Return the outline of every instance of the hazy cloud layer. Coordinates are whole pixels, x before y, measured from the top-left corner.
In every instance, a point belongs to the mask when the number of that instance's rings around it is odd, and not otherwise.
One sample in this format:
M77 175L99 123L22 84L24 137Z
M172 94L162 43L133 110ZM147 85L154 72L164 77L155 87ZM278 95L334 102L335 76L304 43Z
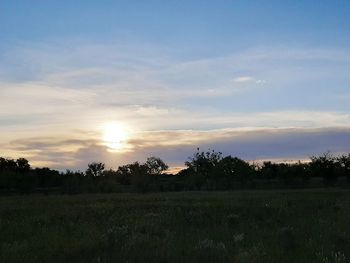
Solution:
M58 168L83 168L89 161L100 160L112 165L145 158L150 155L160 155L173 165L181 165L197 146L205 149L210 147L228 154L234 154L250 160L266 158L300 158L330 150L337 152L349 151L350 107L347 101L350 95L350 52L346 50L283 46L251 48L238 52L215 57L183 58L180 51L157 46L124 46L116 43L104 44L86 44L80 40L50 41L37 43L28 43L10 48L0 56L0 144L6 156L26 156L37 165L48 165ZM109 152L101 141L104 124L115 120L126 125L129 133L128 150L122 154Z
M85 169L88 163L92 161L99 161L106 162L108 167L115 168L119 165L139 160L143 161L147 156L160 156L173 167L183 166L185 161L195 152L197 147L205 151L210 148L222 152L226 155L238 156L247 160L262 160L267 159L292 160L307 159L310 155L320 154L328 150L336 154L347 152L350 147L350 128L307 129L297 128L290 128L286 129L273 129L241 130L229 129L206 131L168 131L146 132L139 134L139 139L130 140L128 144L132 145L131 150L126 152L110 152L97 140L85 140L79 139L61 140L57 138L28 138L12 141L3 147L20 153L30 159L35 166L49 165L58 169L73 168Z

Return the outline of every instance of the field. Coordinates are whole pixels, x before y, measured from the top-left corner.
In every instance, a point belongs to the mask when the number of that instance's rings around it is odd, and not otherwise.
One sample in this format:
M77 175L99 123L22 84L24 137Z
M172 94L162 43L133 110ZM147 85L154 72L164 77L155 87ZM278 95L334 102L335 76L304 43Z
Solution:
M24 196L0 197L0 262L15 262L206 262L350 262L350 191L342 190L306 190L304 191L248 191L226 192L195 192L144 194L120 194L61 196Z

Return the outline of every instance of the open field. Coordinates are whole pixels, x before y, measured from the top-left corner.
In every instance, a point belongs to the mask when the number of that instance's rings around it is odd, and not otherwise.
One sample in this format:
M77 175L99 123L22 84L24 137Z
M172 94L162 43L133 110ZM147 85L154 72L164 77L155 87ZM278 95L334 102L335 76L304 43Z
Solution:
M273 191L205 192L166 193L148 194L118 194L63 196L16 196L0 198L0 262L164 262L350 262L350 190L332 190Z

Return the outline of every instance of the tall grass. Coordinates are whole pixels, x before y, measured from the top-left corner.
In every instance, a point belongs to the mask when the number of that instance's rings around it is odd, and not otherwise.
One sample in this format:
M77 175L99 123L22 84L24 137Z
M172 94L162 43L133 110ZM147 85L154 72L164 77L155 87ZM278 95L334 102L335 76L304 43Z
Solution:
M20 196L0 198L0 262L230 262L350 262L350 192L343 190L306 190L304 191L251 191L210 193L204 192L141 194L82 195L72 196Z

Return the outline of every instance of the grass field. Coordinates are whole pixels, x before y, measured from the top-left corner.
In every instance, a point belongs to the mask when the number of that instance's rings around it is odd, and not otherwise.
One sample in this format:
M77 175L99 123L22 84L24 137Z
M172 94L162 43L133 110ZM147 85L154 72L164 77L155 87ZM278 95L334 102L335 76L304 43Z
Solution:
M0 262L13 262L350 262L350 191L340 190L307 190L303 191L252 191L230 192L201 192L138 194L82 195L72 196L24 196L0 197Z

